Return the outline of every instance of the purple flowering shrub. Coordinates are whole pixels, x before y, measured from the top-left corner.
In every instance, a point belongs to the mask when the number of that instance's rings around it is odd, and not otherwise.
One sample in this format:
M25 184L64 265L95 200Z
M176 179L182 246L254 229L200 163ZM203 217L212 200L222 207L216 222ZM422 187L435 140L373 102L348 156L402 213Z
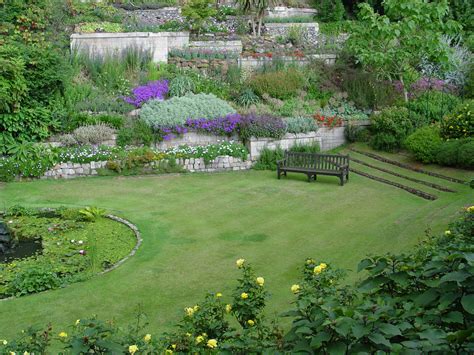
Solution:
M409 93L409 97L413 98L418 96L428 91L437 91L447 93L456 93L456 87L444 80L436 78L422 77L419 79L410 86ZM395 81L394 84L396 90L401 93L403 92L403 87L400 81Z
M287 131L287 126L283 119L281 118L269 115L263 115L249 114L241 117L241 121L239 125L239 131L241 138L246 139L253 137L263 137L280 138L284 136Z
M215 119L208 120L203 118L199 119L188 119L186 122L186 126L193 130L202 132L207 133L211 133L216 135L229 136L237 132L239 127L239 124L241 120L241 116L238 114L230 114L223 117L219 117Z
M122 98L126 102L133 105L137 108L141 107L144 103L152 99L164 100L169 90L168 80L159 80L157 81L153 81L141 86L137 87L132 90L132 96Z

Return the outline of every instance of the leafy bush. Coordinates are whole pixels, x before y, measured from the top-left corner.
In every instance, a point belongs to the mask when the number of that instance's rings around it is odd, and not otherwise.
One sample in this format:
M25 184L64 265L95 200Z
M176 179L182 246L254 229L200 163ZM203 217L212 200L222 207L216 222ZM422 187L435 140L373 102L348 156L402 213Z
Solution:
M169 93L171 97L179 96L183 96L189 93L193 93L195 89L195 84L193 80L189 77L184 75L179 75L174 78L170 81L169 88Z
M407 105L408 109L418 114L428 123L441 121L445 115L453 111L460 102L460 99L456 96L438 91L427 91L418 97L408 102Z
M102 32L111 33L124 32L124 30L121 24L117 23L113 23L104 21L105 22L90 22L84 23L78 26L77 27L77 31L80 32L85 33Z
M319 19L323 22L337 22L342 20L345 14L344 6L342 0L312 0L315 4L316 9L318 10L317 17Z
M32 265L16 273L15 275L8 285L7 292L8 295L13 295L18 297L23 295L41 292L46 290L58 288L62 284L60 277L54 272L52 268L46 265Z
M153 99L158 100L164 100L168 92L168 81L164 80L157 80L159 81L150 82L145 85L139 86L132 90L132 96L128 97L124 97L124 101L128 103L133 105L138 108L148 101Z
M255 75L251 78L250 83L251 88L260 96L267 94L275 98L282 99L286 99L297 96L299 90L303 90L305 85L305 79L303 75L299 70L290 68L286 70L269 72Z
M438 149L436 157L438 164L446 166L460 167L470 169L474 168L474 157L473 153L474 149L474 138L464 138L466 139L451 140L443 142Z
M275 171L277 168L277 161L284 158L284 152L279 146L277 149L273 149L265 148L260 152L260 155L257 161L254 165L253 168L257 170L270 170Z
M172 127L185 124L187 119L191 119L206 118L210 119L224 116L230 114L235 113L235 111L229 104L222 100L211 94L189 94L182 97L174 97L165 101L151 101L145 104L141 110L140 117L148 124L155 129L166 127Z
M279 138L283 137L286 132L286 125L284 121L280 118L269 115L263 115L249 114L241 117L240 130L240 135L242 139L247 140L253 137L257 138L260 137L264 137Z
M320 147L318 143L316 142L312 143L314 144L297 144L291 147L290 147L289 151L292 152L311 153L316 153L320 152Z
M120 146L134 145L137 146L143 145L146 146L150 146L153 141L153 132L149 125L143 121L139 119L131 119L125 123L124 127L121 128L117 133L117 138L116 143Z
M103 142L112 139L115 132L114 129L105 124L98 124L94 125L88 125L79 127L72 132L72 134L75 139L79 144L88 145L88 144L93 145L101 144Z
M85 113L79 113L70 115L66 122L63 123L62 130L68 132L72 131L77 128L81 126L99 124L106 124L114 128L119 129L123 126L125 118L121 115L112 113L108 114L98 114L94 115Z
M74 103L74 110L79 112L84 111L90 111L96 113L127 113L131 111L135 107L120 99L120 100L115 97L111 97L101 94L103 95L95 95L84 100L79 101Z
M318 130L318 126L316 122L313 118L309 117L291 117L289 118L285 118L288 133L305 133L309 132L316 131Z
M20 109L21 102L25 99L28 91L27 82L25 78L25 63L18 50L16 47L9 45L5 45L0 48L0 113L6 112L7 113L14 112Z
M348 121L345 127L345 129L344 133L346 138L349 143L358 142L368 142L370 139L370 132L368 128L360 126L355 124L350 121Z
M416 126L413 124L418 120L415 115L410 113L408 109L404 107L391 107L384 110L378 114L372 115L372 124L371 129L373 133L370 143L371 146L375 149L387 151L394 151L399 149L407 136L413 131Z
M441 133L442 137L447 139L471 137L474 136L474 100L468 100L468 101L459 105L454 109L452 113L444 117L444 118L441 122Z
M442 143L440 134L440 130L438 126L427 126L418 129L407 138L404 143L405 147L414 155L416 159L424 163L431 163L436 162L436 155Z

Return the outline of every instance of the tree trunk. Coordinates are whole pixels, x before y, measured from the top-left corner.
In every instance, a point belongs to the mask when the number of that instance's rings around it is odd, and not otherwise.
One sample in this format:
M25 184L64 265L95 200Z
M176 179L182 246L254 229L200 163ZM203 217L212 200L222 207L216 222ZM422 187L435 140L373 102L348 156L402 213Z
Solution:
M405 102L408 102L408 92L405 85L402 75L400 75L400 82L402 86L403 93Z
M261 16L258 21L258 32L257 34L259 38L261 35L262 20Z
M251 21L252 33L253 36L256 36L256 26L254 18L253 18L249 21Z

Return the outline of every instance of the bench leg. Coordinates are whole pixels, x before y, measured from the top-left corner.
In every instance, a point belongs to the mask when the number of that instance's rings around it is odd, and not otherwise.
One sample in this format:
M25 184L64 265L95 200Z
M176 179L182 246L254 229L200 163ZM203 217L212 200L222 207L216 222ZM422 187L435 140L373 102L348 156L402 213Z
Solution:
M317 175L315 174L313 175L314 181L317 181Z
M277 169L277 178L280 179L281 177L281 173L280 169Z
M308 180L308 182L311 182L312 178L312 175L311 174L307 174Z
M341 175L340 178L340 185L343 186L344 184L344 175Z

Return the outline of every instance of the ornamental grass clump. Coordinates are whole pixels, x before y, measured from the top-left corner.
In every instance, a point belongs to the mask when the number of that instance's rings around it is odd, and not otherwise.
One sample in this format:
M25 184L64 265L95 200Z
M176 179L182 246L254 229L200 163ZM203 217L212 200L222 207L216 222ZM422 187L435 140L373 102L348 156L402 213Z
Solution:
M153 99L158 100L164 100L168 93L169 89L167 80L159 80L150 82L145 85L136 87L132 91L132 96L123 98L125 102L133 105L137 108L141 107L145 103Z
M212 94L189 94L182 97L174 97L165 101L152 100L143 105L140 116L148 125L156 130L184 125L188 119L198 119L202 118L211 119L221 117L236 113L235 109L225 101L218 98Z
M72 135L78 144L87 145L87 144L96 145L106 141L112 139L115 133L115 130L107 125L102 123L94 125L87 125L79 127L72 132Z

